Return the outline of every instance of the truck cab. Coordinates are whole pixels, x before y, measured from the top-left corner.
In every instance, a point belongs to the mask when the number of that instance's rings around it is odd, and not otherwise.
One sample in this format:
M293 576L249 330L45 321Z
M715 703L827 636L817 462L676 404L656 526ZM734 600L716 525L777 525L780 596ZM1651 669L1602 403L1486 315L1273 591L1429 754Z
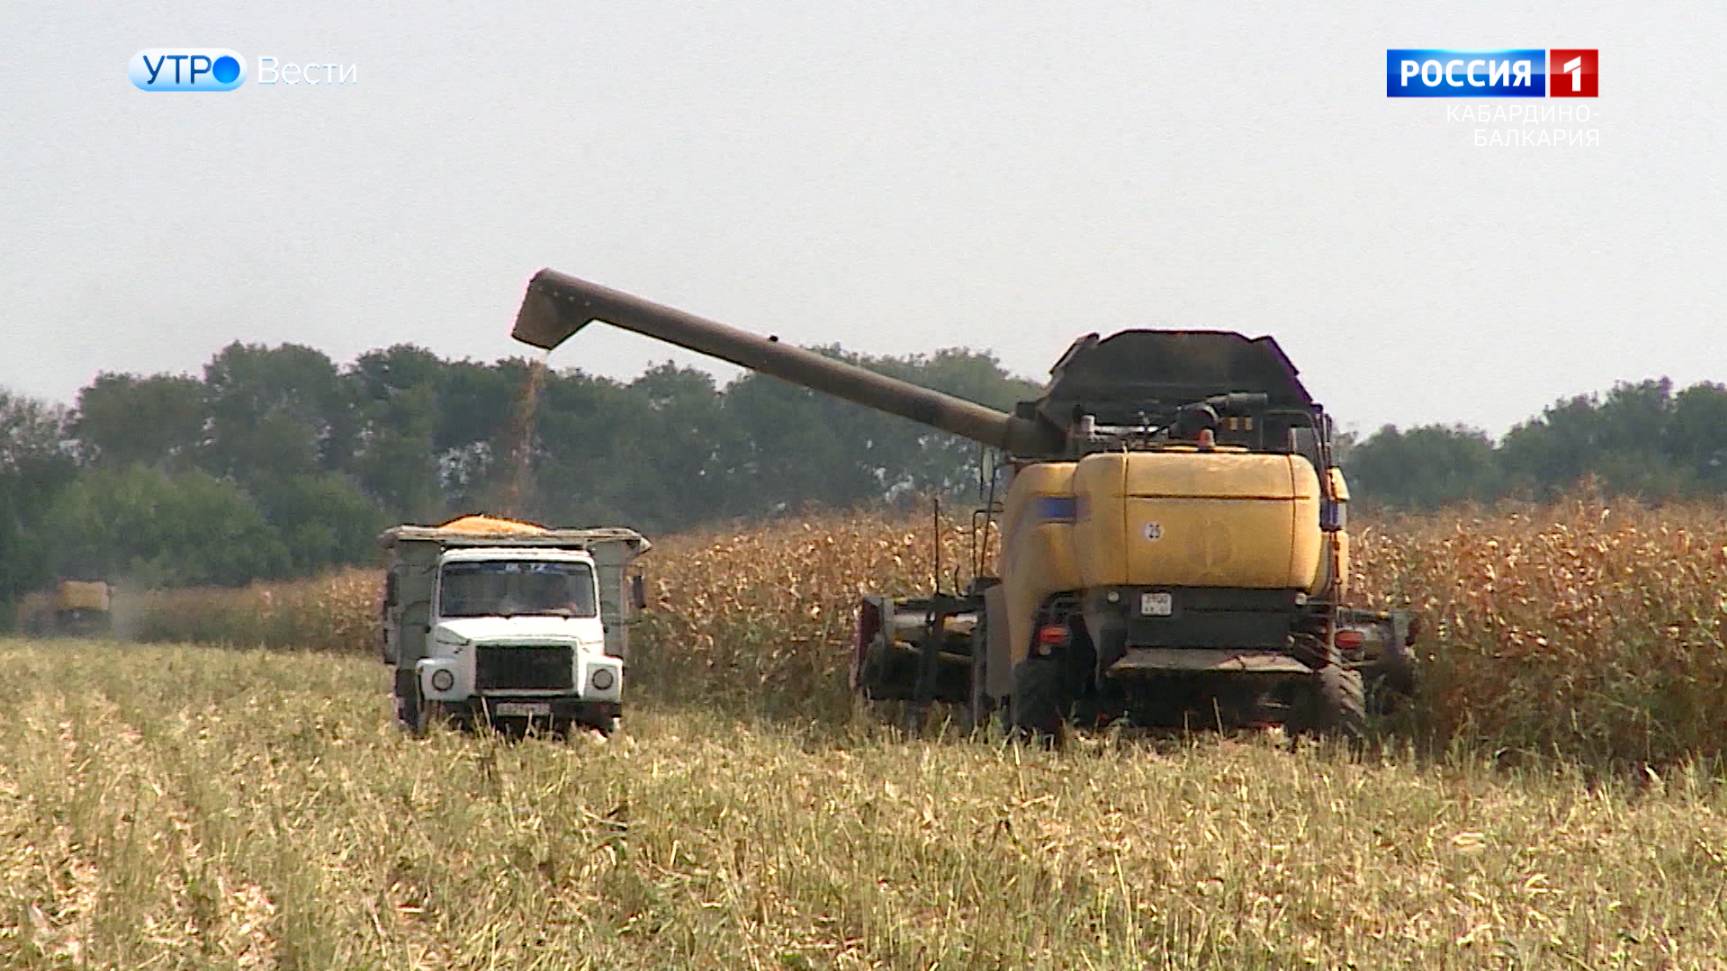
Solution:
M384 544L392 553L384 600L383 658L396 668L395 713L404 726L418 733L438 722L508 726L543 724L557 730L583 726L608 733L618 728L627 659L627 610L640 607L640 582L627 576L626 565L649 546L645 540L630 530L548 530L537 526L505 533L498 519L470 517L441 527L399 527L385 534Z

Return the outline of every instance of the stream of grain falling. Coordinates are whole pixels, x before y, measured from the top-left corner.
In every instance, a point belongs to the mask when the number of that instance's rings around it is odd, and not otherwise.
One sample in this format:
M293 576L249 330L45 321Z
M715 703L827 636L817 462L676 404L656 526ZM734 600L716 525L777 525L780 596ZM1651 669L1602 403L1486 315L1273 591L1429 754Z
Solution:
M532 451L537 407L548 365L549 350L537 360L530 362L511 422L508 439L510 450L510 471L503 497L503 514L519 518L526 515L525 505L532 497Z

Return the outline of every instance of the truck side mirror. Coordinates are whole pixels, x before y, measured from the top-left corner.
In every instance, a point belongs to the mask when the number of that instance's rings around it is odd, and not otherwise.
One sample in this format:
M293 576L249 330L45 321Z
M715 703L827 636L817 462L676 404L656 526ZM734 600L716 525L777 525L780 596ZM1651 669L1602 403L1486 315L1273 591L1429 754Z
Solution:
M647 602L645 588L645 580L642 575L636 574L630 578L630 586L631 604L636 611L646 610Z

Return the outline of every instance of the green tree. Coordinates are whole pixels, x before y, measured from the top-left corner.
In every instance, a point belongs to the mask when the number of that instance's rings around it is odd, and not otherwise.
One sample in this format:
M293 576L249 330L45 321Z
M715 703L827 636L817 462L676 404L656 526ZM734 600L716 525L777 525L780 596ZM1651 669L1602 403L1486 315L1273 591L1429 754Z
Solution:
M736 450L744 431L730 422L724 406L725 396L708 373L667 363L649 369L624 389L622 435L617 448L636 454L639 466L627 495L619 501L629 517L647 528L661 530L677 529L722 518L737 502L737 485L726 473L723 456Z
M1503 482L1496 460L1494 444L1484 432L1466 427L1429 425L1402 431L1388 424L1364 440L1351 443L1343 464L1354 498L1363 502L1394 507L1428 508L1449 503L1492 499L1502 494Z
M323 353L308 347L289 344L272 347L234 343L220 351L205 368L205 385L210 417L210 471L231 477L245 485L323 470L344 470L349 467L357 430L347 395L334 364Z
M882 373L1003 411L1011 411L1018 402L1037 399L1043 391L1033 382L1008 375L994 354L961 348L947 348L933 354L879 359L865 364ZM978 443L919 425L912 443L913 451L905 460L905 476L896 485L920 492L934 492L969 500L974 492L979 451Z
M385 512L346 477L336 473L308 473L255 486L256 504L279 538L286 555L285 571L292 575L311 575L333 567L368 562L376 557L374 538L386 524Z
M618 523L658 530L666 521L658 515L684 495L689 485L681 471L663 475L655 471L666 455L692 451L703 416L683 408L679 379L670 372L650 373L642 385L629 387L577 371L544 374L540 398L529 428L529 470L533 486L523 498L523 510L538 518L565 523ZM508 454L522 429L514 429L504 442L503 481L517 472L515 457ZM665 420L666 410L687 416L693 424Z
M203 383L189 376L163 374L145 377L128 374L102 373L79 393L72 427L88 460L111 467L139 464L159 464L177 468L192 466L203 443L208 416Z
M352 464L356 477L364 491L401 521L427 522L440 516L447 508L441 481L437 437L442 417L440 403L447 372L446 364L431 352L409 345L399 345L361 356L346 374L361 422L358 448Z
M759 515L809 502L849 505L912 492L935 491L969 499L974 496L980 450L977 443L918 423L754 373L742 375L725 389L726 414L738 427L738 446L724 463L742 501L733 514ZM1040 393L1033 385L1005 374L993 356L951 348L929 356L870 358L827 347L821 352L906 381L1005 410Z
M1675 396L1664 441L1666 453L1673 462L1687 471L1699 490L1716 493L1727 492L1727 386L1705 382L1686 389Z
M290 561L289 553L254 502L238 485L197 470L175 473L136 464L123 469L89 469L59 495L45 517L46 535L54 538L48 559L57 569L99 573L116 580L154 586L215 584L235 586L256 578L286 575Z
M1604 396L1586 395L1567 399L1545 409L1541 416L1513 427L1500 446L1502 468L1513 483L1538 497L1549 497L1590 476L1609 492L1657 496L1689 491L1695 484L1690 472L1668 460L1667 431L1675 410L1671 381L1663 379L1618 385Z
M0 388L0 621L6 621L15 598L51 578L48 554L52 538L39 527L44 512L73 479L76 469L67 429L68 420L64 410Z
M529 366L525 360L513 359L490 365L466 361L447 363L439 403L439 418L435 441L439 477L449 510L456 513L484 509L499 474L500 462L508 457L499 454L524 388Z

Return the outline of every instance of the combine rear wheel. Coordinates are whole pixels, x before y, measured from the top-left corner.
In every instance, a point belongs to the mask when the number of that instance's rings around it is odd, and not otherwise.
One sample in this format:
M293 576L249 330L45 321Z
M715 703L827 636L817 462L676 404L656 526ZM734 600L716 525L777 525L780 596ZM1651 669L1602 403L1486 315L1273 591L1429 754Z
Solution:
M1065 724L1064 684L1063 671L1058 658L1049 656L1040 657L1034 655L1026 658L1015 671L1014 687L1008 702L1008 722L1014 733L1023 737L1059 744L1063 739Z
M1367 733L1366 702L1361 674L1334 663L1314 673L1305 686L1289 726L1292 734L1342 738L1354 744L1365 740Z

